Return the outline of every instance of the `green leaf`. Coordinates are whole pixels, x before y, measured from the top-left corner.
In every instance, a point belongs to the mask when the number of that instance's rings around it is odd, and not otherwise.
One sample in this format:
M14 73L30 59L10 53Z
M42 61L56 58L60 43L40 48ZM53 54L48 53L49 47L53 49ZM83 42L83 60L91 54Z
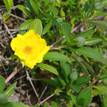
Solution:
M79 36L80 36L90 39L88 38L92 38L92 36L94 33L95 32L93 28L89 29L87 31L81 32L80 31Z
M52 107L58 107L58 104L54 101L52 101L51 104Z
M52 25L52 21L49 21L45 27L44 27L42 35L43 34L44 35L45 34L49 31Z
M23 12L26 16L29 16L30 14L26 7L22 5L17 5L17 8Z
M5 80L3 76L0 76L0 93L2 93L4 88L5 88Z
M10 13L9 12L5 12L3 15L3 20L4 22L9 19L10 15Z
M48 107L49 105L46 101L43 105L43 107Z
M10 96L14 93L14 90L16 86L16 83L12 84L6 89L6 90L4 94L9 97Z
M54 93L57 95L59 95L60 92L61 94L62 90L58 88L56 89L55 89Z
M35 31L35 32L41 35L42 33L42 29L43 29L41 20L39 19L35 19L31 22L30 29L36 30Z
M61 61L63 62L60 61L61 71L60 72L60 76L61 74L63 78L68 84L69 82L69 76L71 73L71 64L67 63L69 62L65 62Z
M90 77L88 76L81 76L83 77L78 77L76 81L76 84L79 85L84 85L88 83L89 83L90 79Z
M42 33L42 23L40 19L29 19L27 20L23 23L21 24L20 29L20 30L24 31L22 30L27 30L32 29L37 33L41 35Z
M103 98L103 107L107 107L107 95L104 95Z
M52 16L52 17L56 17L58 14L58 9L54 6L51 5L49 8L49 11Z
M65 87L67 84L65 80L63 78L59 77L58 76L58 81L59 81L61 86Z
M25 103L17 102L8 102L8 103L1 105L0 106L3 107L28 107L30 106L23 104Z
M3 104L7 103L8 101L7 97L5 96L7 95L1 94L0 95L0 105ZM0 106L0 107L4 107L5 106Z
M89 76L84 76L82 77L78 77L77 80L74 81L72 85L73 90L77 91L75 92L80 92L82 86L87 86L85 85L89 84L90 78ZM71 73L71 75L72 75L72 74ZM71 79L72 79L72 78L71 77Z
M44 56L44 60L57 61L69 62L70 63L71 62L69 58L65 55L63 53L55 52L49 52Z
M71 45L72 43L73 45L75 41L74 41L72 36L71 38L71 27L70 23L64 22L60 22L62 23L58 23L60 24L59 28L59 32L60 32L63 37L64 35L66 42L67 40L67 43Z
M71 73L70 78L70 79L74 81L75 80L78 78L78 73L79 72L75 71Z
M39 68L50 72L56 75L58 75L57 69L54 67L50 65L42 63L38 64L38 67L41 67Z
M102 39L96 38L97 39L93 39L89 41L87 41L86 40L85 45L94 45L102 42Z
M65 17L65 13L63 8L62 7L60 11L60 15L63 19Z
M88 106L90 103L92 99L92 91L91 87L88 87L84 89L79 93L79 95L77 99L78 105L84 107L88 107Z
M92 21L92 23L101 29L106 30L107 26L107 21L103 20L105 21Z
M33 20L34 19L29 19L27 20L21 24L21 25L19 29L20 30L24 31L22 30L28 30L30 27Z
M39 2L34 0L29 0L31 6L34 12L34 14L39 14Z
M73 105L72 101L69 101L67 105L67 107L73 107Z
M82 48L77 49L77 52L80 54L93 59L97 61L103 62L104 57L103 59L103 53L97 49L95 48L86 47L82 47Z
M6 8L8 12L12 7L13 5L13 0L3 0Z
M99 95L107 95L107 86L101 85L97 85L99 86L93 86L93 92L94 96Z
M71 26L67 23L65 22L61 24L61 29L64 36L69 36L71 31Z
M51 86L55 87L59 87L62 86L62 85L59 80L58 78L53 78L49 79L45 79L42 81L50 85Z
M65 37L69 44L70 43L71 43L70 39L71 41L70 37L71 33L71 27L69 23L64 22L64 23L61 24L61 32L64 37L65 35Z

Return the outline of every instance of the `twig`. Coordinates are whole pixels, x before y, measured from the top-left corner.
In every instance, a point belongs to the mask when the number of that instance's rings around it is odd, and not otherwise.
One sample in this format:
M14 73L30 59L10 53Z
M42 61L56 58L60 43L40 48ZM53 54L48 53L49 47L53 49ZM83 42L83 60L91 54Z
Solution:
M28 79L32 87L37 98L39 99L39 96L35 88L33 83L27 70L26 69L27 81Z
M4 22L4 26L7 32L10 36L12 38L13 38L12 34L11 34L9 29L5 23Z
M12 14L10 14L11 16L16 18L22 21L24 21L26 20L16 15Z
M45 87L41 94L39 99L41 99L45 92L46 92L47 88L47 86L45 86Z
M65 38L63 35L62 37L61 37L55 42L51 45L51 48L55 47L54 46Z
M17 69L17 67L15 67L14 71L9 75L5 81L6 84L17 74L20 70Z
M16 79L16 81L24 78L25 76L26 78L26 74L24 75L23 75L20 77Z
M41 105L45 102L51 98L56 94L54 93L52 94L39 103L39 105Z
M65 47L60 46L58 47L52 47L52 50L59 50Z
M73 33L82 25L80 24L78 25L72 29L71 33Z
M14 32L18 32L20 30L18 29L9 29L9 31Z
M44 79L37 79L31 78L32 81L40 81Z
M31 105L32 105L28 94L28 90L27 92L26 96L27 94L27 99L31 107Z

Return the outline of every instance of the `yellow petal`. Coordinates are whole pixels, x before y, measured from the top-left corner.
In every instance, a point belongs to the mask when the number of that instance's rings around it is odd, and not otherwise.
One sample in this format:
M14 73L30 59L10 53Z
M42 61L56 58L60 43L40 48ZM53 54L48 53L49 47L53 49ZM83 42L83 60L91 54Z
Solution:
M30 30L23 35L18 34L17 37L13 38L10 45L11 45L11 47L14 52L14 54L18 56L24 65L30 67L28 68L33 68L36 64L42 62L43 60L44 55L49 51L50 47L51 46L47 46L47 44L45 40L46 39L41 38L39 34L36 33L32 30Z

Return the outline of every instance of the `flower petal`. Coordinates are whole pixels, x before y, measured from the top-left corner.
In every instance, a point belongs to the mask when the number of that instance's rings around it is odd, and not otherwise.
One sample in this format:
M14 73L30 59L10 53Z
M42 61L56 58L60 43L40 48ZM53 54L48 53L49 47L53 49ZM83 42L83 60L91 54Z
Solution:
M11 45L12 50L13 50L15 55L19 57L23 64L27 66L32 69L36 64L42 62L43 60L44 55L49 51L50 47L51 46L47 46L47 44L45 40L46 39L41 38L41 36L33 31L34 30L30 30L23 35L18 34L17 37L13 38L10 45Z

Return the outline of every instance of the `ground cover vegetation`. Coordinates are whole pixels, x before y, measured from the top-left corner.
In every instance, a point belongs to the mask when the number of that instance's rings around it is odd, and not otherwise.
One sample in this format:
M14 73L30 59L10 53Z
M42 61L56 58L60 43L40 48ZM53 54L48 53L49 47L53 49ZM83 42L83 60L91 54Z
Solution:
M0 107L107 107L107 0L1 0L0 3Z

